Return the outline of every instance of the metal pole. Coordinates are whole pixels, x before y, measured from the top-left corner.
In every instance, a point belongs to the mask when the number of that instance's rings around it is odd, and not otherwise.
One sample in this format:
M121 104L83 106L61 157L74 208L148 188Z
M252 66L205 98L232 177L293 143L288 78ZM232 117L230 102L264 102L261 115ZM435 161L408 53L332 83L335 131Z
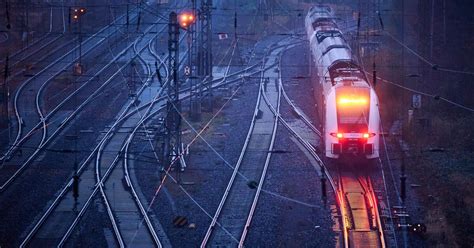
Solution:
M9 57L8 54L5 61L4 78L4 83L2 86L2 92L3 107L4 105L2 112L2 122L6 123L5 124L8 129L9 143L10 145L11 137L10 123L9 112L9 89L8 85L9 67Z
M434 28L434 18L435 4L435 0L431 0L431 17L430 34L430 57L432 60L433 56L433 49L434 43L433 45Z
M126 24L127 30L128 32L129 22L129 3L127 3L127 9L126 20Z
M11 29L10 16L9 11L9 7L8 0L5 2L6 16L6 20L7 22L6 27L9 31Z
M447 37L446 28L446 0L443 0L443 43L446 44L446 35Z
M202 0L201 3L200 33L200 54L201 54L199 66L199 75L201 80L201 84L200 91L202 96L204 91L208 92L207 103L208 107L207 110L211 112L213 111L213 103L212 80L213 79L212 70L213 66L212 61L212 13L211 15L212 7L212 0Z
M169 78L168 94L167 109L167 113L165 125L166 129L165 137L166 141L165 147L166 165L170 166L174 163L178 169L181 165L178 156L180 156L181 138L181 129L180 131L181 123L181 106L179 96L179 90L180 84L178 76L179 60L179 25L177 19L177 15L175 12L171 12L169 16L169 38L168 42L169 58L169 71L170 69ZM170 158L176 158L173 160Z
M201 121L201 89L200 80L199 76L201 75L200 70L200 63L202 59L202 48L198 52L197 37L197 23L189 25L188 29L188 47L189 49L187 71L191 87L190 106L190 116L193 121ZM197 13L196 0L192 0L192 14L195 18ZM201 18L199 16L199 21Z
M25 0L26 10L26 36L27 46L29 46L29 0Z
M80 17L79 20L79 44L80 42L79 47L79 65L81 68L81 75L82 73L82 17Z

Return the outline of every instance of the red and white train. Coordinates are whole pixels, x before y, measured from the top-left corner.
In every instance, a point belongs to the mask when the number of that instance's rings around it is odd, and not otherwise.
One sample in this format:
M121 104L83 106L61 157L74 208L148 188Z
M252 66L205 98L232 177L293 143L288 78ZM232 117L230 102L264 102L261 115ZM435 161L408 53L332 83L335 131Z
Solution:
M311 8L306 16L305 24L310 46L312 58L311 69L316 71L319 82L315 82L315 94L317 98L321 98L319 110L323 128L324 150L326 157L338 159L344 157L360 157L371 159L379 157L380 138L379 131L380 119L378 105L378 99L376 93L367 80L365 73L352 53L350 48L343 36L336 23L330 7L318 5Z

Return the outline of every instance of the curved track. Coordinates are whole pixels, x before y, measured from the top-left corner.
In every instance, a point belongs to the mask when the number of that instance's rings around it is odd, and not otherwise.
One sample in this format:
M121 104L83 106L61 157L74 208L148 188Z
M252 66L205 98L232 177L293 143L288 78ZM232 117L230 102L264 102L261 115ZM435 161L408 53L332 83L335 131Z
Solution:
M64 222L72 217L73 224L69 226L62 226L64 235L59 242L60 246L65 242L76 224L78 219L84 214L86 208L90 203L98 188L94 184L95 179L94 174L94 167L89 163L93 163L93 159L99 148L105 141L109 134L113 133L116 126L147 105L143 105L138 109L129 113L127 111L123 111L109 130L105 136L95 148L85 161L81 165L78 170L78 174L81 178L80 188L80 192L92 192L91 194L81 193L75 206L76 211L82 209L77 214L77 216L68 214L63 210L68 209L71 214L70 209L65 206L73 206L74 203L70 196L66 195L72 185L73 181L72 179L69 181L33 228L28 234L22 244L23 247L31 242L34 243L32 239L37 236L39 232L41 237L41 230L49 230L48 225L54 225L55 221L60 219ZM150 44L158 34L149 34L145 33L140 40L141 43L145 42L145 43L137 46L144 47L137 51L136 48L138 41L132 44L135 48L136 56L142 56L140 55L146 48L150 49ZM102 87L104 87L117 76L126 65L123 65L120 69L111 76ZM130 101L125 109L126 110L130 109L132 105L135 101ZM142 93L145 87L149 86L148 84L144 84L138 94ZM94 94L89 96L88 100L93 99L98 94ZM150 75L146 80L151 80L153 75ZM69 121L74 116L72 115L65 121ZM55 230L56 233L62 233L59 230ZM82 107L80 106L75 110L77 111ZM64 120L61 124L65 124ZM92 188L88 187L92 185Z
M6 156L10 156L14 152L21 146L26 148L21 150L22 157L15 157L9 164L18 164L22 165L14 169L12 174L10 174L0 187L0 191L3 191L11 185L20 175L23 171L41 152L45 148L47 144L54 140L67 125L78 113L110 84L115 76L129 64L127 63L114 73L110 71L115 63L121 60L128 55L134 53L131 49L133 45L140 41L143 37L141 36L133 43L128 46L118 55L113 58L108 64L93 75L77 89L69 95L58 104L47 114L43 113L41 101L41 96L44 89L49 82L62 71L59 72L45 81L39 81L41 84L34 84L39 88L36 93L34 106L39 117L39 122L35 125L35 119L30 119L26 125L23 115L28 116L29 111L26 107L21 113L18 107L16 106L23 88L28 82L26 82L19 88L15 97L15 107L17 119L20 124L18 134L13 146L11 147ZM82 102L70 115L64 115L60 116L56 115L60 110L73 100L76 95L82 90L87 88L94 80L107 71L111 76L85 99ZM89 51L100 45L106 38L97 37L99 42L90 47ZM28 133L20 139L23 128L27 128ZM108 32L105 27L101 32ZM153 28L149 27L148 32ZM97 34L89 39L93 39ZM48 136L48 132L53 133ZM4 177L8 175L4 173Z
M16 136L13 142L1 159L8 160L13 154L32 134L40 125L33 125L38 122L37 119L28 120L28 112L25 114L20 108L19 99L28 100L25 102L30 103L31 99L35 99L35 107L38 113L39 121L43 124L46 119L51 116L42 116L39 105L38 94L33 96L35 92L42 92L42 89L65 70L71 66L77 59L75 53L79 49L79 45L75 45L71 48L67 47L77 39L73 39L58 47L53 51L40 58L35 52L31 54L38 56L38 62L48 57L54 53L59 53L62 49L67 48L64 52L42 69L20 85L20 87L16 90L13 101L13 109L15 113L17 128ZM112 23L103 28L82 42L84 56L86 55L102 44L105 40L111 37L120 30L114 25L126 17L122 16ZM137 18L137 13L132 13L131 19ZM26 131L27 133L23 135Z
M59 246L64 245L89 206L92 201L94 196L100 191L100 189L115 170L114 168L123 157L123 153L127 146L128 141L119 149L120 153L114 156L111 164L107 167L105 162L102 157L99 157L101 169L97 169L97 154L105 147L105 143L110 143L109 139L117 134L124 122L131 119L140 120L140 116L144 117L145 108L149 108L150 104L154 106L149 112L156 114L163 105L158 102L163 101L163 97L157 98L156 96L151 102L145 103L139 106L134 105L135 101L129 103L125 109L120 115L88 157L80 166L78 170L78 174L81 179L79 187L81 193L75 206L76 213L67 218L73 217L72 224L60 228L64 228L64 234L60 236ZM42 230L49 230L47 226L52 225L60 218L62 223L67 222L61 211L74 204L73 199L66 193L70 192L73 182L71 179L48 208L33 228L28 234L23 243L22 246L32 243L32 239L43 232ZM229 78L235 77L235 79L226 81L222 79L216 79L215 82L219 82L213 87L218 87L222 85L240 80L238 76L241 72L237 72L226 76ZM115 230L117 245L125 244L120 228L117 224L113 224ZM138 206L141 216L146 219L142 208ZM116 222L114 217L111 213L110 216L112 223ZM256 64L245 69L245 71L255 68ZM99 183L95 183L98 174L100 174L100 179ZM113 208L109 206L108 212L113 213ZM133 124L134 128L140 126L139 124ZM189 94L184 93L183 97L189 96ZM55 233L61 233L62 231L55 230ZM157 239L153 238L155 245ZM128 140L126 135L123 140ZM130 130L130 126L126 129ZM88 187L92 185L92 188Z

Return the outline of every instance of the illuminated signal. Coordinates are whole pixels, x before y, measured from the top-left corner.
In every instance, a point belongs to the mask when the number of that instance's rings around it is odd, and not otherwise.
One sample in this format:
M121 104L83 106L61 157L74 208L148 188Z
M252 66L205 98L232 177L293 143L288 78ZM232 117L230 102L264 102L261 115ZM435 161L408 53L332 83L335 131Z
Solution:
M75 8L73 9L72 18L75 20L77 20L83 15L87 12L87 9L82 7L80 8Z
M195 20L195 18L193 14L191 13L181 13L178 18L180 26L185 29L187 29L190 25L194 24Z

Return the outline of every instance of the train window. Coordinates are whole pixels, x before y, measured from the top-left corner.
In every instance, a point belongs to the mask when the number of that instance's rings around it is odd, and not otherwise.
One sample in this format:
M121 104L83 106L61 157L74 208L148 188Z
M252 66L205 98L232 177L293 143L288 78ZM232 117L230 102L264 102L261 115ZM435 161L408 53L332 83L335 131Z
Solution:
M333 28L337 28L337 26L332 19L334 18L319 18L312 22L313 31L314 29L315 31L317 27L326 26L332 27Z
M320 31L315 34L317 39L318 43L320 43L325 39L329 37L342 37L342 33L338 30L331 30L329 31Z
M361 71L359 67L355 62L351 61L347 61L341 60L333 63L329 68L329 72L331 79L332 85L334 85L337 83L336 78L341 77L356 77L366 81L365 76Z
M338 126L343 130L347 130L347 132L364 132L367 128L368 119L369 115L370 97L370 93L369 88L365 87L343 87L336 88L336 100L337 112Z
M346 49L350 50L350 48L346 45L331 45L326 49L327 50L323 52L322 55L323 56L325 55L333 49Z

